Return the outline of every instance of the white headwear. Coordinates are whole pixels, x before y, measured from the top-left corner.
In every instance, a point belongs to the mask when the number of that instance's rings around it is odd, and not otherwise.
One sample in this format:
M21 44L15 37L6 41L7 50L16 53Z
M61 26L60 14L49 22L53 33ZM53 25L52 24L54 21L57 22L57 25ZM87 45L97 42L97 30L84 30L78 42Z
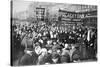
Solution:
M68 44L66 42L65 47L66 48L68 48Z
M43 43L43 40L40 39L39 42Z
M51 55L52 51L53 50L48 50L48 54L49 52Z

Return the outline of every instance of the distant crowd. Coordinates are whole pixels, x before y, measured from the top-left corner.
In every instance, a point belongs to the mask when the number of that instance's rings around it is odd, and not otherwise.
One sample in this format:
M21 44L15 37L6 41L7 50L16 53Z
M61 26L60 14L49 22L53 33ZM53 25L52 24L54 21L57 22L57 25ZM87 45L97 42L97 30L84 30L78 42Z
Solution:
M58 26L55 24L47 25L46 23L40 22L42 23L31 23L27 25L25 23L24 25L18 24L12 25L11 37L12 39L11 45L12 51L12 61L19 60L18 63L18 64L13 63L13 65L34 65L49 64L64 63L77 62L88 59L95 59L97 54L97 29L92 27L84 26L80 25L76 25L72 27L70 29L66 27L62 27Z

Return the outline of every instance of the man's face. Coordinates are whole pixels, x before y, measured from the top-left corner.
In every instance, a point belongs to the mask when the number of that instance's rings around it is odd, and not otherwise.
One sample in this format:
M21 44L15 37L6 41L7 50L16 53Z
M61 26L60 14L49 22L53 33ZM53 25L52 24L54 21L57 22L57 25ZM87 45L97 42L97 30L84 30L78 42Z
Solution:
M36 46L35 48L35 52L38 54L42 53L41 52L41 47L40 46Z

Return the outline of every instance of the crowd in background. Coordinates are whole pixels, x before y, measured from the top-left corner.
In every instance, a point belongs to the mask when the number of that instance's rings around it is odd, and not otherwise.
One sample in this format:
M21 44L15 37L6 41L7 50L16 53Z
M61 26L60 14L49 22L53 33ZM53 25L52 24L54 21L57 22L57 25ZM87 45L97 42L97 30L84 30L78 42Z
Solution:
M76 25L72 27L69 29L66 27L61 27L56 24L47 25L47 24L42 22L40 23L31 23L27 25L26 24L22 25L18 24L12 25L12 43L12 61L16 61L14 60L19 59L18 64L19 65L33 65L48 64L63 63L78 62L86 59L95 59L97 55L97 30L96 28L88 27L89 26Z

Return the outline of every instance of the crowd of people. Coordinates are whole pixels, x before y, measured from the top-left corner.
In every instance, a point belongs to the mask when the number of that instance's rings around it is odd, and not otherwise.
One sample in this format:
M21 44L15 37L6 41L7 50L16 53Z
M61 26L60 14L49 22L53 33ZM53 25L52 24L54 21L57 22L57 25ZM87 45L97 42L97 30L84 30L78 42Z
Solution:
M68 29L66 25L66 27L61 27L56 24L46 25L48 24L41 22L37 22L39 23L31 23L27 25L26 24L22 25L18 24L12 25L12 30L11 34L12 38L12 46L11 44L12 52L12 59L13 63L17 58L19 60L17 65L33 65L50 64L65 63L76 62L83 61L81 60L95 59L97 54L97 30L96 28L88 27L89 26L76 25L72 27L70 28L72 29ZM14 63L11 64L14 65Z

